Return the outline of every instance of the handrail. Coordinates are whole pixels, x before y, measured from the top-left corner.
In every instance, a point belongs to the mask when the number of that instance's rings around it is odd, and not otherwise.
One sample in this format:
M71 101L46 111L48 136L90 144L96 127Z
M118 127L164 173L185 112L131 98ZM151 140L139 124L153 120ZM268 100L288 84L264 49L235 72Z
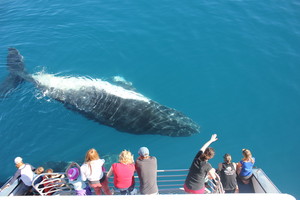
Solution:
M261 168L260 168L253 170L253 175L254 175L252 179L255 179L257 183L258 184L260 189L263 190L264 193L281 193L281 192L276 186L264 172ZM257 188L256 186L254 189Z
M157 172L182 172L189 171L189 169L172 169L168 170L157 170Z
M157 181L158 185L159 193L163 194L166 193L173 193L177 194L184 193L183 187L185 179L177 179L180 177L186 177L189 170L190 169L171 169L169 170L157 170ZM221 193L223 192L223 188L218 175L216 174L219 184L215 184L209 179L206 181L209 183L208 186L210 189L205 192L210 193ZM139 179L137 175L134 176L135 180L135 187L137 187L138 188L140 183ZM110 187L114 187L112 179L113 179L113 175L112 177L109 177L109 183ZM163 173L164 175L160 174Z
M181 181L185 181L185 179L181 179L179 180L157 180L157 182L170 182Z
M159 176L156 177L178 177L187 176L185 175L161 175Z
M188 169L171 169L167 170L157 170L157 180L159 191L161 194L170 193L175 194L184 193L183 187L185 179L187 175ZM71 185L66 177L62 178L55 177L57 178L44 179L39 183L33 186L36 190L38 194L43 195L53 194L68 195L75 194L75 192L72 185ZM254 184L254 192L275 193L280 193L280 191L269 178L262 169L258 168L259 169L253 169L253 175L252 181ZM19 181L15 181L10 187L2 191L0 195L4 195L7 196L18 191L19 188L22 187L23 183ZM208 180L208 184L212 187L208 193L222 192L222 185L215 184L212 180ZM44 173L39 175L34 178L33 183L35 183L40 178L50 175L54 176L57 175L64 175L64 173ZM135 187L138 188L140 183L138 176L135 173ZM114 188L112 178L111 176L109 179L109 187ZM8 179L2 187L6 185L10 179ZM50 191L43 191L48 188L50 188ZM217 177L218 181L219 179L218 175Z
M10 196L12 194L16 192L16 188L21 184L23 184L22 182L18 180L18 179L11 184L9 188L5 189L4 189L9 182L10 182L13 177L9 177L7 180L6 182L5 180L5 184L2 185L0 191L1 191L1 195L0 196L7 195L5 196Z
M74 191L73 186L68 183L68 179L64 176L64 173L44 173L37 176L33 179L32 184L33 188L42 196L60 194L60 195L64 194L69 195L75 194ZM38 183L39 179L41 179L40 182L39 181ZM48 191L45 190L49 189L48 190Z

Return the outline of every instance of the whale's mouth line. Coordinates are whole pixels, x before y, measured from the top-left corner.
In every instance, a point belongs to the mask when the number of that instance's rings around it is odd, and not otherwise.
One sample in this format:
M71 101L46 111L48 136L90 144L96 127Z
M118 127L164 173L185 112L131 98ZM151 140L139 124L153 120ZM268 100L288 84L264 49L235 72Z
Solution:
M150 103L150 99L140 94L130 90L125 89L119 86L113 85L106 81L104 81L100 79L95 79L84 77L75 77L61 76L57 76L53 74L48 74L43 72L39 72L34 74L33 73L32 77L36 82L39 86L47 88L55 88L55 89L64 91L69 90L78 91L83 89L84 88L94 87L96 89L100 91L103 90L108 93L119 97L125 99L129 99L147 102L148 103ZM43 92L47 95L47 89Z

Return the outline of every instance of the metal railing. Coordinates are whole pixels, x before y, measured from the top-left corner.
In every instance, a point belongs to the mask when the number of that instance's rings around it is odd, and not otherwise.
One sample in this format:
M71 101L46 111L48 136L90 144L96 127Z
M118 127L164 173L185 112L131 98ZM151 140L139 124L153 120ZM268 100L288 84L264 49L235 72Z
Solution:
M49 194L57 195L74 195L75 193L72 184L71 185L66 177L56 177L65 174L63 173L44 173L39 175L34 178L33 183L37 183L32 185L35 189L35 192L40 195L51 195ZM169 170L157 170L157 181L160 194L180 194L185 193L183 187L189 169L171 169ZM258 168L253 170L253 176L252 181L253 185L251 191L255 193L280 193L280 191L264 172L262 169ZM10 196L19 195L19 191L24 185L21 181L17 180L6 189L0 192L0 196ZM222 185L217 184L211 180L207 180L207 193L222 193ZM135 188L139 188L140 183L139 179L137 175L135 175ZM110 188L114 188L112 176L109 180L109 184ZM8 179L5 184L0 188L3 189L10 179ZM41 179L41 182L35 182L39 179ZM49 176L53 176L50 178L45 178Z
M253 170L253 176L252 180L255 194L256 193L281 193L281 192L276 186L264 172L262 169L258 168Z
M50 195L76 195L72 184L69 184L68 180L63 173L44 173L39 175L34 178L32 186L38 194L43 196ZM187 175L188 169L172 169L170 170L157 170L157 180L159 192L161 194L181 194L185 193L183 187L185 180ZM214 182L212 179L207 179L206 186L206 193L223 193L223 189L220 180L219 176L216 174L218 182ZM139 178L135 174L135 188L139 189L140 183ZM109 187L114 189L113 181L113 177L109 177Z
M8 196L16 194L18 194L18 189L23 185L25 185L20 181L18 180L11 184L9 188L4 189L6 186L10 181L13 177L11 177L7 179L8 180L4 182L6 183L2 185L0 189L1 193L0 191L0 196Z
M35 177L32 183L33 188L35 193L36 191L39 195L43 196L52 195L75 195L75 192L72 185L68 183L68 180L63 173L44 173Z
M158 186L159 194L184 194L185 192L183 188L184 183L187 175L188 169L171 169L169 170L157 170L157 182ZM210 179L206 179L206 193L223 193L223 188L218 175L216 174L218 183L214 183L214 181ZM135 180L135 188L139 188L140 184L140 183L139 179L137 175L134 176ZM112 189L113 187L113 177L109 177L109 185Z

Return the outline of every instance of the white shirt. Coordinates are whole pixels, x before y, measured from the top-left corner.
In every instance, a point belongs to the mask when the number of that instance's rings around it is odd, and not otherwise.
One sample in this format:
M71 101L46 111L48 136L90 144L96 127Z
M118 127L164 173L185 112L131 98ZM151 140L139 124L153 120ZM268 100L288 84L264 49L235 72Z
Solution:
M81 177L79 175L77 179L78 180L70 181L69 179L69 183L70 183L74 186L74 190L82 190L86 188L86 184L83 182Z
M90 162L90 167L89 164L85 163L81 166L81 176L83 181L89 180L90 181L99 181L103 176L102 167L105 161L104 159L97 159L99 160L94 160ZM90 168L91 165L91 170Z
M25 185L30 186L31 186L34 174L32 171L32 170L31 166L26 164L22 169L22 166L20 170L21 175L21 179Z

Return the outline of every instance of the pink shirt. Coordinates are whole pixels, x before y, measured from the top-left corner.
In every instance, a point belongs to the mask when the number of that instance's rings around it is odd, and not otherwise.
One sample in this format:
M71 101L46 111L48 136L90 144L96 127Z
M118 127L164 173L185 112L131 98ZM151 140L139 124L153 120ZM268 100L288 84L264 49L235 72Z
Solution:
M121 189L130 187L133 183L134 180L133 175L134 177L135 166L134 164L130 164L114 163L112 166L114 177L114 184L116 188L120 188Z

